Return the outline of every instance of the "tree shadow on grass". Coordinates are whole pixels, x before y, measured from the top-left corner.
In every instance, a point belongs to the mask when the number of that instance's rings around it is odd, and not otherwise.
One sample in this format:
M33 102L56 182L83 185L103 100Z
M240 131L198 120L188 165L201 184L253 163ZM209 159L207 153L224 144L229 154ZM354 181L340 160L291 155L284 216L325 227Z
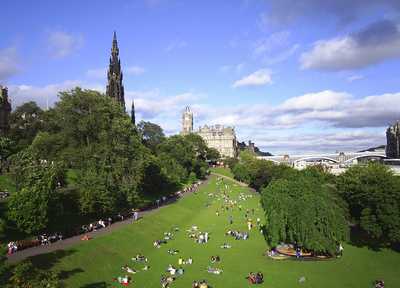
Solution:
M368 236L366 232L365 232L359 227L355 225L350 227L350 243L354 246L361 248L363 247L367 247L372 250L377 252L381 250L382 246L382 242L375 240L375 241L369 237Z
M45 270L50 270L64 258L71 255L77 251L72 249L73 250L58 250L54 252L39 255L29 258L29 259L35 267ZM60 280L64 280L78 273L84 272L83 268L78 267L70 270L59 270L58 273Z

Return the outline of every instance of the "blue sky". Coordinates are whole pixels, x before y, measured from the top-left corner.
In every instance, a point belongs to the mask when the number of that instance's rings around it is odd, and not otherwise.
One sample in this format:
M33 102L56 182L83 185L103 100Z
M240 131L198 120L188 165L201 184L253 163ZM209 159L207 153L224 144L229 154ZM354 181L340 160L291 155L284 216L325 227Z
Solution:
M323 1L313 0L291 1L287 0L187 1L150 0L78 1L36 1L4 0L2 4L2 19L0 45L0 83L8 86L14 106L33 99L44 107L57 101L57 92L77 86L105 91L106 73L113 31L117 30L128 109L133 98L137 109L137 118L160 124L169 135L180 130L180 112L189 104L195 112L195 127L206 124L222 124L235 126L239 141L251 140L264 150L279 154L287 153L351 151L385 143L385 127L400 117L400 1L394 0L371 1L357 0L349 1L341 0Z

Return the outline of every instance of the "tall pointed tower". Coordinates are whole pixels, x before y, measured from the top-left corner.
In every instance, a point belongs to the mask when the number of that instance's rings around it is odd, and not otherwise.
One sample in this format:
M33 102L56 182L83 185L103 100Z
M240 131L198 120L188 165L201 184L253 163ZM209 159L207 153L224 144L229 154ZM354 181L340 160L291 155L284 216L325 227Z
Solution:
M125 110L124 87L122 83L123 77L119 56L119 50L117 41L116 32L114 31L110 60L107 77L108 79L108 83L106 89L106 95L114 99L121 104L121 105Z
M8 90L7 88L0 85L0 135L3 136L7 134L10 128L9 117L12 109L11 104L8 97Z
M186 135L192 133L193 131L193 113L188 105L185 109L185 110L182 115L182 129L181 133L182 135Z
M131 121L134 126L136 124L135 111L134 102L132 99L131 112Z

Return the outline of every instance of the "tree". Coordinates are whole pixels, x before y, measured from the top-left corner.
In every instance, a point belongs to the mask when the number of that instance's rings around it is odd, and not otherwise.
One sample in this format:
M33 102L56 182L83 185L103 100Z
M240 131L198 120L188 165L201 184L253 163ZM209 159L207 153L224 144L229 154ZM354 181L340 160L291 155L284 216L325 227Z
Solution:
M0 173L2 173L4 169L7 165L7 161L9 157L13 152L14 145L15 145L13 141L6 137L2 136L0 136Z
M208 148L207 146L206 151L206 153L207 157L206 155L207 160L214 161L214 162L220 159L221 157L221 156L218 150L214 148Z
M16 146L14 151L19 151L23 149L28 147L32 142L36 135L43 127L43 123L41 118L43 114L43 110L34 102L28 102L18 107L11 113L10 118L10 128L9 137L14 141Z
M338 243L348 238L348 227L346 219L347 213L342 199L335 193L331 189L331 187L319 179L300 173L297 177L289 179L284 179L274 180L262 190L262 197L261 202L266 214L266 228L268 241L273 248L281 242L290 243L296 243L306 249L319 253L325 253L334 254L337 248Z
M394 244L400 242L400 181L399 177L394 175L388 167L377 163L371 163L366 166L353 166L337 178L337 188L339 192L349 205L351 215L356 224L358 224L362 230L366 232L370 243L381 246Z
M10 277L6 286L8 288L33 288L37 287L56 288L62 287L57 274L53 272L49 271L44 271L39 269L32 265L32 263L28 260L26 260L20 263L19 263L13 268L12 273Z
M18 228L28 233L37 232L47 227L50 217L56 214L55 208L59 206L57 202L58 196L56 190L58 184L64 176L64 171L61 165L54 163L38 162L32 161L24 169L24 178L20 185L19 190L11 194L8 204L8 215L10 219L15 222Z
M165 139L165 136L161 127L158 125L154 123L148 122L142 120L137 124L137 128L140 135L145 146L152 150L153 151L155 151L157 146Z

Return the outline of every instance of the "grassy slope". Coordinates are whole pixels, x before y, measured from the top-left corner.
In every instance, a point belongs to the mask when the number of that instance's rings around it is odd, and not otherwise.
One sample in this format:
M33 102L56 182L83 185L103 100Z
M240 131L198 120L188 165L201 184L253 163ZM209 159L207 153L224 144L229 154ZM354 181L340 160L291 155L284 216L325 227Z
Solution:
M345 245L345 256L338 260L323 262L274 261L262 256L266 248L264 239L258 231L253 230L248 241L236 241L223 235L228 228L228 214L224 213L217 218L215 212L220 203L213 199L210 207L204 207L208 200L207 194L216 190L215 178L197 194L189 196L176 203L147 216L139 222L125 227L113 233L90 241L84 242L65 252L41 256L35 260L64 274L67 287L104 287L103 282L112 284L112 278L123 275L121 266L127 263L132 267L139 268L143 266L131 263L130 258L140 252L150 259L151 270L133 275L134 282L128 287L160 287L159 278L169 263L177 265L178 255L172 256L167 253L168 248L179 249L184 258L192 256L194 260L193 265L185 266L186 274L173 283L172 287L190 287L194 279L207 279L213 287L248 287L245 277L249 271L264 271L265 283L260 287L347 287L369 287L374 279L383 278L389 287L400 287L400 279L398 275L400 260L400 254L387 250L376 252L363 248ZM212 232L209 244L196 244L186 236L186 231L192 225L198 225L200 230ZM152 247L153 241L162 237L163 232L167 231L177 224L181 229L176 235L176 239L158 249ZM220 255L223 261L217 267L224 268L224 273L220 275L209 274L205 271L211 255ZM234 223L232 228L244 231L246 227L243 212L233 211ZM262 214L256 196L241 204L245 207L255 207L257 216ZM225 251L218 247L224 242L229 242L234 247ZM234 185L234 195L246 189ZM297 282L302 275L308 280L300 286ZM121 287L114 283L113 287Z
M234 177L231 171L229 170L231 169L220 167L215 167L210 169L212 172L227 176L232 178Z

